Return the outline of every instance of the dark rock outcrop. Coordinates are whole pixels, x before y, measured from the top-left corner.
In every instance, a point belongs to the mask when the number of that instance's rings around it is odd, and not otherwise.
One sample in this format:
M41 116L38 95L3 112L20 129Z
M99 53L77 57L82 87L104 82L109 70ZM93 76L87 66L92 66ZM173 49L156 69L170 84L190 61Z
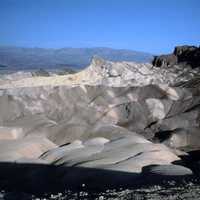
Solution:
M176 55L178 59L178 62L181 63L186 63L186 64L191 66L193 68L200 67L200 48L193 46L177 46L174 51L174 55Z
M179 46L175 47L174 52L171 54L156 56L154 58L152 64L157 67L166 67L176 65L176 64L186 66L186 65L192 67L190 68L195 68L200 67L200 47L185 45L183 46Z
M153 61L153 65L159 67L167 66L171 66L177 64L177 56L173 54L169 54L167 55L155 56L154 60Z

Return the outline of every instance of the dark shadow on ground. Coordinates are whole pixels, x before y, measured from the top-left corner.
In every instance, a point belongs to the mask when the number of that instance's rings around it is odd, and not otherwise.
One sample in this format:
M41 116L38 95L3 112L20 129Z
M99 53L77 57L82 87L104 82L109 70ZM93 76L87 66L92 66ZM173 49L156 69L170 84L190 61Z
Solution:
M82 190L93 191L101 191L114 188L114 189L121 188L138 188L146 185L158 183L167 180L175 179L178 177L168 177L150 176L145 173L141 174L118 171L99 169L76 167L67 167L63 166L55 167L57 166L42 164L18 163L0 162L0 186L1 190L33 193L35 194L54 193L61 192L67 189L78 191ZM182 180L185 177L181 177Z
M188 155L180 156L185 166L190 168L196 175L196 176L200 176L200 150L191 150L193 151L188 151L187 154Z

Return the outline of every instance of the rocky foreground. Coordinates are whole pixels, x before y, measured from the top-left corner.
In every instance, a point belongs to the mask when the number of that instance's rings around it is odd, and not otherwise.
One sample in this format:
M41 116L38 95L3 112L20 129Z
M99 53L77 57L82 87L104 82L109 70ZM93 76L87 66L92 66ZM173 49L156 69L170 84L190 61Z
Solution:
M179 199L190 200L195 200L200 198L200 190L199 185L195 184L191 182L184 184L175 185L174 182L170 182L170 184L163 186L157 185L146 187L135 189L121 189L117 190L115 189L98 192L84 191L85 190L73 191L69 190L55 194L44 194L39 196L35 194L26 193L22 192L4 192L0 193L0 199L11 200L68 200L105 200L145 200L149 199L154 200L175 200Z
M118 188L140 187L147 184L158 183L168 180L181 180L199 176L200 122L200 89L199 68L183 67L177 64L170 67L156 67L150 64L140 64L128 62L111 62L95 57L88 68L75 74L70 75L47 77L29 77L21 79L0 79L0 185L3 190L14 190L38 193L63 191L67 189L78 190L104 190Z

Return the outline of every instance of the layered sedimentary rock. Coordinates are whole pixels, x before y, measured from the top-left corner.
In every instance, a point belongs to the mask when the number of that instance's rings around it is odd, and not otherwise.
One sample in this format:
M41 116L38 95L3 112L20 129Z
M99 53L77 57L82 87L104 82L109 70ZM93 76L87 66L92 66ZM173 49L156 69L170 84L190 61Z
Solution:
M198 79L192 79L199 72L193 71L190 75L182 73L181 69L175 68L170 70L154 67L149 64L139 64L126 62L116 63L94 58L90 66L81 72L72 75L51 77L34 77L17 80L2 82L0 86L0 144L0 161L5 162L28 165L32 164L32 167L27 167L27 172L23 174L23 179L28 177L29 181L35 183L35 176L31 176L33 168L37 168L35 174L41 174L45 168L46 175L40 177L46 185L49 176L52 178L51 183L58 183L67 187L85 184L95 187L107 187L129 185L136 183L145 182L144 178L151 177L175 176L179 177L191 175L193 172L188 168L176 164L181 162L180 155L187 155L186 149L199 149L200 112L199 108L200 100L200 90L198 86ZM52 166L57 173L50 173L47 166Z

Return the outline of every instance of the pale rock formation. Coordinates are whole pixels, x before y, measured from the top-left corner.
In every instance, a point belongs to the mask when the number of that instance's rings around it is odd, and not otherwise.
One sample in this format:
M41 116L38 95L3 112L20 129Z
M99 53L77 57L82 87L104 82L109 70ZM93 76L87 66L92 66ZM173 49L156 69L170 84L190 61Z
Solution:
M193 174L188 168L174 166L174 162L180 161L179 155L183 155L182 148L199 148L199 135L200 125L199 116L200 92L197 79L194 87L189 87L195 83L189 80L186 88L184 82L175 87L171 86L179 80L188 80L188 76L165 69L153 67L149 64L139 64L128 62L111 62L94 58L89 67L82 71L72 75L51 77L34 77L1 82L0 91L0 162L6 161L27 164L41 165L42 170L38 169L33 173L33 167L28 168L24 176L35 183L37 175L47 171L40 178L50 177L68 187L86 182L99 188L98 182L102 187L119 183L120 186L143 180L144 170L146 166L157 165L162 167L151 168L148 174L159 174L183 176ZM55 167L56 173L49 172L48 166Z

